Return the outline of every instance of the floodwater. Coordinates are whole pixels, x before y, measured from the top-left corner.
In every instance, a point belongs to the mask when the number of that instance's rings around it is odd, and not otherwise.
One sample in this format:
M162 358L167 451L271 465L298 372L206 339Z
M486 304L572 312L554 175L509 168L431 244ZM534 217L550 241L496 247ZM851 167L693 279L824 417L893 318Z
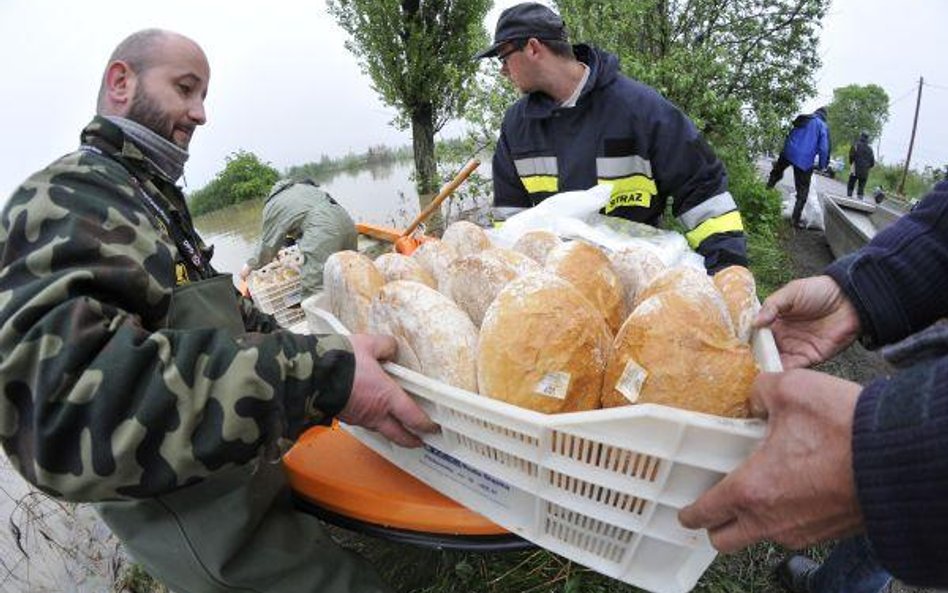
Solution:
M0 531L0 593L40 593L51 592L100 593L118 590L117 579L126 560L119 543L87 505L63 504L34 491L10 466L6 457L0 452L0 521L4 524ZM417 193L412 179L413 165L409 160L390 165L340 173L321 186L347 209L355 221L405 228L419 212ZM206 243L216 246L212 262L219 271L236 274L255 249L260 232L262 200L255 200L196 218L195 225ZM448 216L454 207L449 204L441 209Z
M354 221L404 229L419 213L418 195L413 180L413 163L409 160L387 165L340 173L321 184L322 188L347 210ZM195 224L205 242L216 246L212 263L218 271L236 274L247 259L253 255L260 232L261 216L264 200L255 200L204 215L195 219ZM441 208L446 215L457 211L458 206L452 204L452 197ZM477 171L484 175L487 168L483 163ZM464 204L469 208L477 204Z

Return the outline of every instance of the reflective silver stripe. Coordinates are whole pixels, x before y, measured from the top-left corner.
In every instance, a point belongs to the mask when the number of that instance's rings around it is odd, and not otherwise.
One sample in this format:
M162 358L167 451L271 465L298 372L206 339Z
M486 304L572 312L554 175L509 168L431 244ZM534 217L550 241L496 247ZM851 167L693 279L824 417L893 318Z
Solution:
M599 178L617 178L626 177L635 174L642 174L652 179L652 170L650 161L636 155L619 157L602 157L596 159L597 173Z
M681 214L677 219L689 230L694 229L707 219L720 216L726 213L737 209L736 204L731 194L726 191L711 198L697 205L686 212Z
M552 157L538 157L519 159L514 161L517 172L520 177L527 177L541 175L545 175L558 176L557 158Z

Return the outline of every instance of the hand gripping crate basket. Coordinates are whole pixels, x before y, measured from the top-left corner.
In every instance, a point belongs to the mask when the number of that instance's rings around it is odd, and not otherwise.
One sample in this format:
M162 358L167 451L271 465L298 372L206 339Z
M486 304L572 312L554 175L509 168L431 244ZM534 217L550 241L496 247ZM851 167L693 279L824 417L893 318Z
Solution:
M704 531L685 530L676 519L678 510L689 504L747 457L763 436L766 425L761 421L724 418L651 404L555 415L541 414L440 383L391 362L384 368L441 427L440 435L425 437L424 448L402 449L376 433L354 426L345 427L359 440L423 482L537 545L613 578L655 593L681 593L691 590L716 555ZM770 332L757 331L751 346L763 370L780 371L779 357ZM304 302L310 331L348 333L334 316Z
M302 295L300 271L304 259L296 245L282 249L277 259L251 273L249 281L249 289L254 302L259 309L266 313L273 315L281 326L288 327L304 319L305 314L300 306Z

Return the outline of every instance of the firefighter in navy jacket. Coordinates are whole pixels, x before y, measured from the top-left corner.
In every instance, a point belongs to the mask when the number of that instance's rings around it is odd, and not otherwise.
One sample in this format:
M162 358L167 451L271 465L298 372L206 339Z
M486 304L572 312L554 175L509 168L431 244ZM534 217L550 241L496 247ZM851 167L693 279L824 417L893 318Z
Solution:
M732 264L747 265L746 244L741 218L727 185L726 171L688 117L654 90L619 73L616 56L586 45L570 46L561 17L539 3L523 3L503 11L498 21L494 44L476 57L497 57L502 63L502 71L525 95L507 110L493 160L494 206L530 207L558 192L588 189L596 184L610 183L613 190L601 213L657 226L671 197L673 213L683 225L689 245L705 257L706 267L712 273Z

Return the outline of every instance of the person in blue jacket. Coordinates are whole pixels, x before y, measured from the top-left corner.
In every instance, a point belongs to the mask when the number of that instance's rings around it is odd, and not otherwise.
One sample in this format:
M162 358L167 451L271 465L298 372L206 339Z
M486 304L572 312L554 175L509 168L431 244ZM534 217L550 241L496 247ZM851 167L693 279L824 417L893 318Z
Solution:
M530 207L559 192L588 189L598 184L612 184L611 194L601 213L657 226L664 215L667 200L672 199L672 212L684 227L689 245L705 257L706 268L712 273L730 265L747 265L746 244L740 213L728 189L725 168L685 114L651 88L620 74L616 56L586 45L570 45L562 18L544 5L530 2L510 7L499 16L493 44L475 58L496 57L502 64L501 71L525 95L507 110L492 161L495 207Z
M865 247L832 263L822 275L792 282L766 299L756 324L772 328L786 372L760 374L752 390L752 408L769 417L767 437L745 462L678 515L687 528L707 528L714 547L729 553L766 538L795 549L815 543L861 533L865 535L874 558L888 571L910 586L948 588L948 320L948 182L941 182L911 211L875 236ZM898 371L874 380L864 387L823 373L801 368L825 361L858 339L869 348L877 348ZM811 578L814 566L802 567L805 590L818 591Z
M790 222L797 228L801 227L800 218L809 193L810 184L815 160L818 156L820 170L826 169L829 163L830 141L829 129L826 123L826 107L820 107L811 115L800 115L794 120L792 128L788 134L779 157L774 163L768 179L767 187L772 188L779 182L788 166L793 166L796 199Z

